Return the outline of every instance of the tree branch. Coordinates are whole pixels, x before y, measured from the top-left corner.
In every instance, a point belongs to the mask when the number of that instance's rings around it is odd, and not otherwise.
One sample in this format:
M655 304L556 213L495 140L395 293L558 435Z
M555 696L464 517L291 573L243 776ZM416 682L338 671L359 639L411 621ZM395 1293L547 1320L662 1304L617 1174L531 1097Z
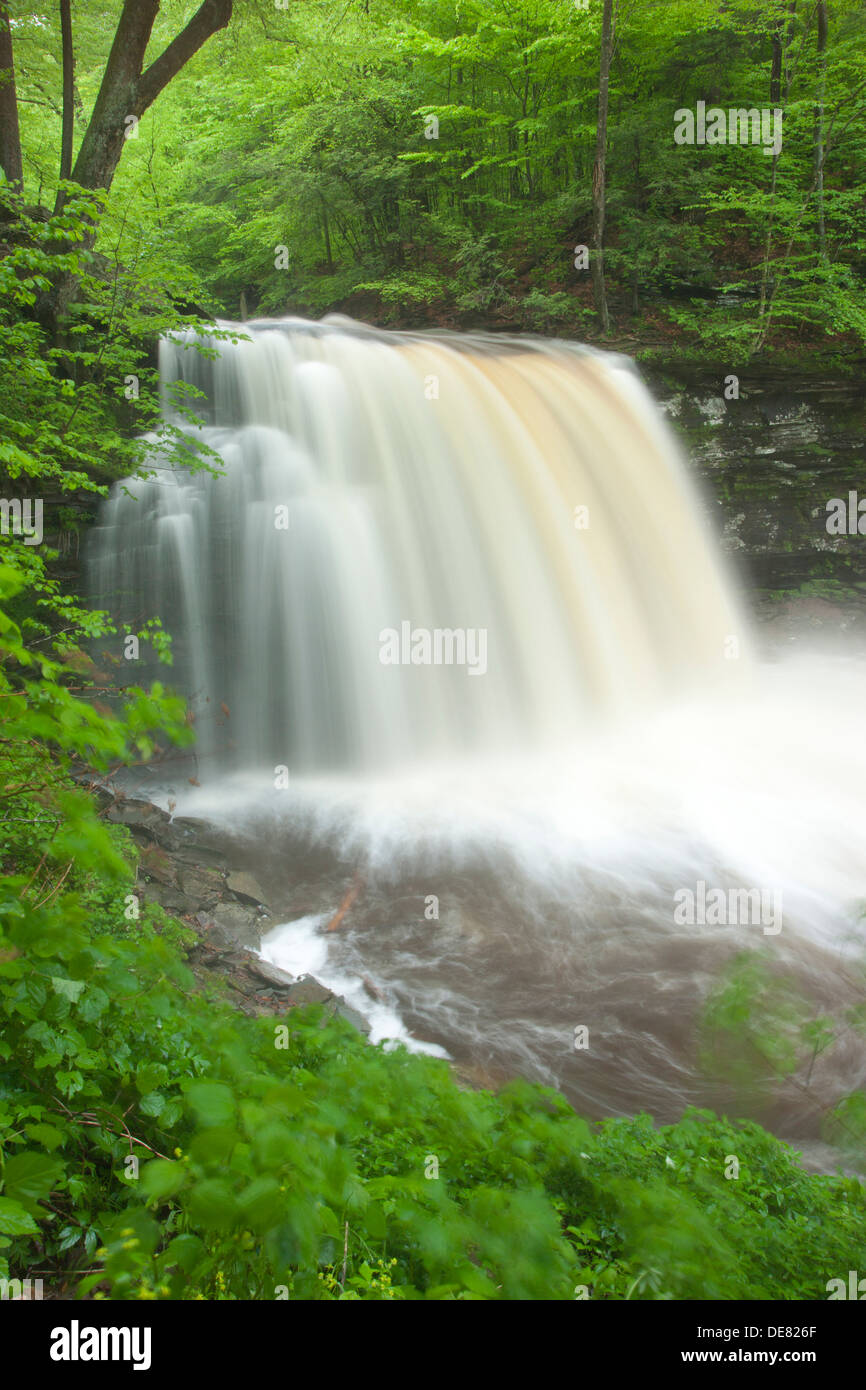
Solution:
M164 88L214 33L227 26L231 18L233 6L232 0L205 0L185 28L141 76L137 89L139 114L146 110Z
M59 175L61 181L69 179L71 174L74 130L74 57L71 6L71 0L60 0L61 35L62 51L62 87L63 91L61 153ZM59 187L54 210L55 216L59 215L64 206L64 191Z

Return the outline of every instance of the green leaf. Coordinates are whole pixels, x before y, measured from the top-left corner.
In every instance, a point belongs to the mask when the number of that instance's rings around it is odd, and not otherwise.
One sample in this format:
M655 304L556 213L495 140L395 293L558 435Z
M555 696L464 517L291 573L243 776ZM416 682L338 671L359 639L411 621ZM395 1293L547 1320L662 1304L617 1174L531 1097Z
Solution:
M139 1068L136 1073L136 1086L141 1095L146 1095L150 1092L155 1091L167 1081L169 1077L168 1067L161 1063L148 1063Z
M229 1229L236 1221L236 1206L234 1196L228 1183L221 1179L206 1179L197 1183L191 1192L189 1200L189 1210L192 1220L206 1230Z
M140 1113L152 1117L159 1117L165 1108L166 1103L166 1099L164 1095L157 1091L152 1091L141 1099L139 1106Z
M187 1086L187 1100L195 1112L200 1123L205 1126L227 1125L234 1119L235 1107L233 1094L227 1086L217 1083L196 1081Z
M185 1233L174 1238L169 1244L161 1258L160 1263L165 1269L177 1265L187 1273L195 1266L205 1253L205 1246L200 1238L190 1233Z
M50 1151L57 1149L65 1143L66 1137L59 1129L52 1125L45 1123L32 1124L25 1127L25 1132L30 1139Z
M469 1264L462 1267L458 1274L462 1283L469 1291L480 1295L486 1298L497 1298L496 1286L492 1282L483 1272L473 1265Z
M20 1202L4 1197L0 1197L0 1232L10 1236L17 1236L37 1234L39 1229L32 1217Z
M161 1200L176 1193L185 1183L187 1176L186 1170L181 1164L157 1158L143 1166L140 1175L141 1187L147 1196Z
M53 986L56 993L65 997L71 1001L69 1002L75 1003L85 988L85 982L73 980L64 977L56 976L51 977Z
M276 1180L268 1175L254 1180L238 1197L238 1208L244 1220L255 1230L265 1230L275 1223L278 1217L283 1214L285 1207L285 1199Z
M40 1153L28 1151L15 1155L6 1161L4 1172L5 1194L20 1202L33 1216L42 1214L37 1202L49 1196L64 1172L64 1164Z
M387 1233L384 1214L380 1205L376 1202L371 1201L364 1212L363 1219L367 1230L374 1239L384 1239Z

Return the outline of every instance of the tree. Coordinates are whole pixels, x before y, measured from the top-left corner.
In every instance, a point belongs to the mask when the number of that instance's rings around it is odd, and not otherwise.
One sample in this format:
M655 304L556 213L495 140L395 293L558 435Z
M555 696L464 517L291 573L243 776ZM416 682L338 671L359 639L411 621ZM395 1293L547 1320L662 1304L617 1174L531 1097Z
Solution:
M89 192L109 191L130 131L163 90L211 36L227 25L233 12L233 0L204 0L185 27L146 68L145 59L161 0L124 0L93 110L73 166L72 162L75 95L71 0L60 0L60 17L63 77L61 154L55 213L61 212L65 201L64 179ZM23 188L23 164L18 116L11 26L7 7L0 8L0 159L8 181L16 189ZM63 273L39 300L37 316L54 332L74 293L77 278L72 271ZM95 217L84 249L91 247L96 235Z
M613 47L613 0L604 0L600 54L598 110L596 137L596 149L593 173L592 193L593 207L592 213L593 243L592 274L595 303L603 333L609 332L610 322L604 271L604 239L606 208L606 161L609 96L609 79Z
M63 93L60 174L61 186L58 190L54 213L59 214L62 210L64 199L63 182L71 177L74 133L74 54L71 7L71 0L60 0Z
M814 160L818 214L817 225L820 259L825 262L827 258L826 235L826 224L824 200L824 113L826 84L828 16L826 0L819 0L817 8L817 50L819 62L819 93L815 111L814 132Z
M3 4L0 8L0 164L10 185L15 189L20 189L23 179L23 172L12 39L8 7Z
M144 59L159 7L159 0L125 0L95 106L72 172L73 182L89 190L109 190L129 132L130 117L139 120L160 93L210 37L228 24L233 10L232 0L205 0L183 30L148 67L144 68Z

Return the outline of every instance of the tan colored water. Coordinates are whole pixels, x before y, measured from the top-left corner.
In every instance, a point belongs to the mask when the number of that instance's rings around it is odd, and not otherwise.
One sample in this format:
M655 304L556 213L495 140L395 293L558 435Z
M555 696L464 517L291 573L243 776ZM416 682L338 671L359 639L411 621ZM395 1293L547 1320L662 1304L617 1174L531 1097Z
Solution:
M182 375L209 393L211 408L202 436L224 459L225 478L183 477L161 470L153 480L115 490L97 533L94 584L100 601L119 602L125 616L158 611L174 632L178 681L193 697L201 722L202 753L239 767L283 763L295 772L360 767L376 771L460 750L540 746L573 736L592 718L636 706L697 681L735 681L745 667L746 628L719 556L707 542L697 500L671 437L627 359L540 340L527 347L493 339L362 334L339 325L323 330L291 321L266 327L246 326L252 341L224 348L215 365L174 343L162 347L165 380ZM485 669L470 673L466 664L382 664L382 632L400 630L484 633ZM233 757L208 716L223 703L231 709Z

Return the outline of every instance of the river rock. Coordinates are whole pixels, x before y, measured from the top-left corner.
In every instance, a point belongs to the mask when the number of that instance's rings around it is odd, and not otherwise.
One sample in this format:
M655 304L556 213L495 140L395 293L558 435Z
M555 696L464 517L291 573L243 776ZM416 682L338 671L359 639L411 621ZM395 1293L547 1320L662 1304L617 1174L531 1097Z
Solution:
M324 1020L338 1016L348 1022L358 1031L365 1035L370 1035L370 1026L366 1019L340 996L336 995L312 976L306 975L292 985L288 992L288 1002L290 1006L322 1004L324 1012Z
M141 873L161 884L173 887L177 886L177 867L163 848L151 844L144 847L141 851L139 857L139 868Z
M252 874L246 871L230 871L227 877L227 885L232 894L241 901L255 905L260 905L266 902L265 896L258 882Z
M170 820L169 814L148 801L131 798L114 801L106 811L106 819L112 823L125 825L133 829L142 830L152 837L156 829L162 829L168 825Z
M181 888L193 907L213 907L223 896L225 884L221 874L215 869L194 865L189 866L181 865L179 871L179 880Z
M169 828L177 839L177 848L194 846L198 849L222 853L226 834L210 822L200 818L176 816L171 821Z
M173 858L179 863L215 868L225 872L226 864L225 855L217 850L190 843L181 846L172 852Z
M211 932L214 938L222 944L237 944L250 947L257 951L261 943L262 925L266 920L254 908L235 902L221 902L209 913L213 925Z
M247 964L247 969L253 974L265 982L273 989L281 991L290 991L294 984L294 977L274 965L255 956L251 956Z
M165 884L153 879L139 883L136 890L145 902L154 903L164 908L167 912L182 915L189 911L189 901L178 887Z
M290 994L290 1003L294 1005L305 1005L323 1003L335 998L332 992L313 977L305 974L293 985Z

